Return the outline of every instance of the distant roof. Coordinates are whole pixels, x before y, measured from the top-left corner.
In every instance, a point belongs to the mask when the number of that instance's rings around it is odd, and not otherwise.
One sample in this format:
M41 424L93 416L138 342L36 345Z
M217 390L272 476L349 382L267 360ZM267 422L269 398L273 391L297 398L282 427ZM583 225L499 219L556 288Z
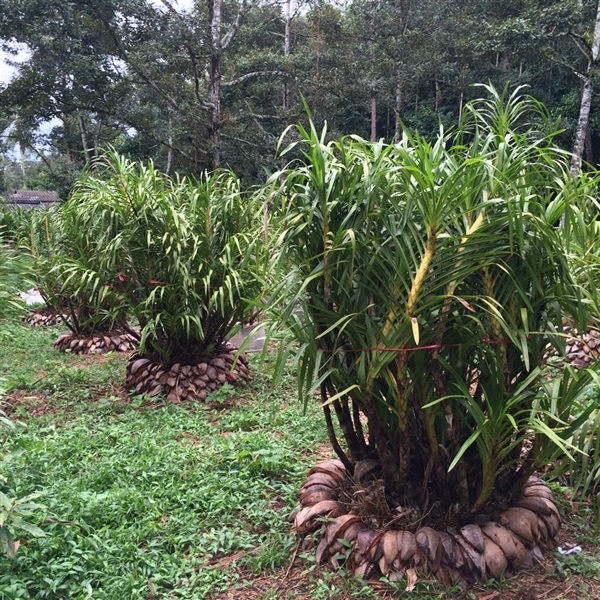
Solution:
M46 208L59 200L56 191L38 190L18 190L12 193L8 193L4 195L4 199L9 206L16 206L28 210L34 208Z

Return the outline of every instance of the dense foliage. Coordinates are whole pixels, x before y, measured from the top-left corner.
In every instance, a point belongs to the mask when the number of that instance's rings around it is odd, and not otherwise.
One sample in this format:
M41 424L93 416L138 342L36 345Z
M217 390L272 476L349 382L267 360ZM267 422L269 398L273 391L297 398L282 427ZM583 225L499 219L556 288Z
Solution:
M22 313L24 308L23 303L20 298L16 295L16 290L25 289L23 286L28 282L27 278L23 277L22 270L24 266L22 258L16 253L14 249L3 243L1 236L0 238L0 321L14 315L18 315Z
M141 0L27 1L3 0L0 4L0 39L8 52L27 46L29 54L18 56L16 77L9 83L0 84L0 125L9 148L21 148L21 162L10 154L0 169L0 187L48 187L60 190L64 198L81 166L96 155L96 148L110 144L137 159L152 159L161 171L198 174L219 164L233 168L242 179L259 179L264 169L275 169L273 146L283 127L302 118L299 92L307 99L318 127L327 118L332 135L353 134L390 141L401 134L401 122L431 138L436 134L438 122L455 123L466 102L476 96L472 83L490 81L500 88L507 82L530 85L532 95L546 103L565 131L559 139L565 148L572 148L579 113L581 76L593 71L593 26L597 3L591 0L537 0L530 2L440 0L355 0L343 3L306 1L269 3L258 0L205 0L187 3ZM592 127L587 130L586 158L592 162L597 148L598 110L592 105ZM40 131L37 126L49 120L51 124Z
M189 364L219 349L236 323L240 323L261 297L267 272L268 243L264 209L259 196L241 192L239 180L231 173L223 171L204 176L199 180L171 178L159 172L152 164L135 163L113 152L95 162L93 170L81 179L63 211L73 219L73 232L78 231L86 246L84 265L73 264L73 280L100 291L102 298L114 297L110 304L115 311L124 306L137 320L141 329L140 352L168 364L180 361Z
M286 224L282 256L294 266L287 279L288 307L282 316L299 345L300 392L319 390L333 446L350 470L357 459L379 458L389 506L413 506L435 522L465 522L495 502L504 503L517 496L531 474L567 450L569 438L586 417L586 411L570 423L574 403L590 381L591 373L565 371L561 377L550 379L544 369L547 347L563 348L562 322L585 328L589 315L566 259L567 247L559 222L573 220L572 207L586 204L589 179L571 179L568 158L543 132L545 113L532 99L488 88L489 98L466 105L460 128L451 134L440 133L435 142L405 133L398 145L370 144L356 137L326 143L325 133L299 128L303 157L273 179L281 188L281 206ZM331 418L334 411L340 426L336 434Z

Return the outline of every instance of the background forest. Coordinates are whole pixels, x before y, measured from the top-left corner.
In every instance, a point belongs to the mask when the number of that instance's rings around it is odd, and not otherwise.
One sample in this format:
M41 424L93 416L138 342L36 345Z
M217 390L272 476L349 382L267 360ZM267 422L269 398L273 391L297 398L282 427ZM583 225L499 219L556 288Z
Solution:
M5 55L16 63L15 77L0 86L0 191L26 187L55 189L65 198L77 174L98 149L110 145L136 159L151 159L166 173L197 174L221 165L231 167L246 182L256 181L273 168L277 139L286 126L303 119L302 95L306 98L318 128L326 118L331 136L354 133L366 138L392 141L403 124L431 137L442 123L455 123L466 101L481 94L475 83L528 85L530 94L547 105L550 115L563 131L558 140L565 148L573 149L583 90L593 88L598 49L594 47L597 1L585 0L352 0L341 2L313 0L191 0L187 2L155 0L0 0L0 38ZM600 112L592 103L589 127L583 131L584 159L594 163L600 151Z

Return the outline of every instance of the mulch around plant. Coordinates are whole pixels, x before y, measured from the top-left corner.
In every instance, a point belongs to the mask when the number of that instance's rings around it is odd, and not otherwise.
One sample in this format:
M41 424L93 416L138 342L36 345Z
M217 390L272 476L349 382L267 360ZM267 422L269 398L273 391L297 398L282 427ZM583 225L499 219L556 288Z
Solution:
M411 594L399 588L393 590L384 582L374 581L370 584L380 600L405 597L432 598L444 597L453 600L595 600L600 599L600 577L589 577L575 572L564 578L559 573L554 558L557 554L549 551L545 560L531 569L520 571L508 580L488 585L475 585L458 592L444 592L444 588L432 579L421 578L420 583L429 583L429 591L417 588ZM240 580L248 583L210 596L211 600L259 600L266 597L284 600L313 600L312 585L319 577L326 577L329 584L337 589L335 596L336 600L350 600L356 597L351 589L347 591L352 575L341 571L335 573L327 566L314 569L300 552L293 556L293 563L284 568L254 576L240 565L244 556L242 553L222 558L213 566L236 570ZM566 516L557 539L557 545L567 546L576 544L582 546L583 554L600 562L600 549L588 547L578 542L574 521L578 516ZM314 548L306 552L314 554Z
M61 334L54 343L54 347L61 352L70 352L74 354L101 354L109 352L132 352L137 346L138 340L136 336L120 328L116 328L107 332L100 332L91 336L81 336L77 334L69 333Z
M30 310L23 318L23 322L33 326L46 326L48 327L58 325L63 325L66 320L68 320L68 315L60 313L52 307L46 306Z
M479 600L595 600L600 598L600 583L578 575L573 578L562 580L552 570L548 560L531 571L521 571L518 575L503 583L501 591L478 586L460 592L447 592L447 599L464 600L468 599ZM293 567L287 575L284 569L255 577L239 569L240 580L250 581L246 587L231 589L219 594L211 596L211 600L258 600L267 597L289 600L311 600L315 597L311 590L311 581L319 577L319 570L307 574L308 565ZM439 586L437 592L416 591L413 596L399 591L392 591L384 582L372 582L372 586L381 600L404 597L438 597L445 592ZM347 587L347 575L339 574L330 581L340 590L334 597L339 600L351 600L357 596L350 591L345 593L342 588ZM430 584L435 585L434 580L426 580Z

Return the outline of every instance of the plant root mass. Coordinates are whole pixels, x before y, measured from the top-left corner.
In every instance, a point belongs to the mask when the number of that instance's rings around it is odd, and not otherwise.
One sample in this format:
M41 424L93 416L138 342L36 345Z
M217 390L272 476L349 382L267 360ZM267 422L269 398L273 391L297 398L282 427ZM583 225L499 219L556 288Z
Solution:
M394 514L386 504L381 482L375 478L358 484L359 479L349 477L341 460L333 459L319 464L311 469L299 493L299 505L292 515L296 533L303 535L320 530L315 562L337 568L343 565L357 576L367 579L386 576L392 581L400 579L409 571L434 576L448 586L457 583L466 584L502 578L542 560L544 551L554 548L561 521L550 490L538 477L530 478L520 498L511 506L497 512L495 518L481 516L473 523L435 528L425 525L427 517L414 507L398 507Z
M130 359L127 365L126 385L131 390L139 394L143 393L153 396L164 394L169 402L178 402L184 400L205 400L208 393L213 392L225 384L232 384L249 378L249 372L246 354L237 355L237 348L227 343L216 353L193 364L185 364L178 362L168 366L162 365L138 354L134 354Z

